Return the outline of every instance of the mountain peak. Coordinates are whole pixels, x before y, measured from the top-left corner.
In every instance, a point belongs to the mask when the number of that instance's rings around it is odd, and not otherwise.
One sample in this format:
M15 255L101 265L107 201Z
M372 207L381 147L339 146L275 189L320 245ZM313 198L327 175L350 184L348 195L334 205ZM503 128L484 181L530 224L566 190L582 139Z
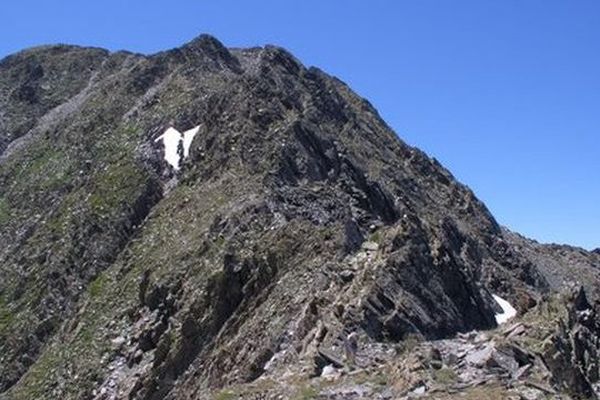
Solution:
M202 34L180 47L168 52L183 57L182 61L192 64L202 65L217 69L222 68L226 68L240 73L240 67L239 62L221 42L211 35L206 34Z
M222 51L227 49L218 39L211 35L203 33L198 36L182 46L182 48L195 49L209 50L216 51Z

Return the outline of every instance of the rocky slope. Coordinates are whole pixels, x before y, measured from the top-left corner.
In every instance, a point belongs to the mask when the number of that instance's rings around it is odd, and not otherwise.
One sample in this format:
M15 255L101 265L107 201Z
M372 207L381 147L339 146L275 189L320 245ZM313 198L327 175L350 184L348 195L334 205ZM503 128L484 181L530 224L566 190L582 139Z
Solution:
M545 245L523 237L515 233L505 230L505 237L514 249L522 254L534 263L554 291L559 291L563 288L584 286L594 298L598 298L598 282L600 282L600 271L598 267L600 263L600 254L596 251L589 252L583 249L570 246L553 244Z
M179 48L149 56L67 46L51 46L26 50L0 61L0 386L0 399L148 399L235 398L243 395L223 388L292 380L307 393L268 391L257 396L358 398L353 394L319 392L305 382L334 370L356 368L352 380L376 364L396 370L402 357L389 349L417 341L422 350L438 339L451 340L457 333L496 328L496 315L504 312L493 296L507 299L521 315L547 304L551 296L581 279L593 294L600 256L592 253L557 248L537 245L500 228L483 204L436 161L399 140L368 102L354 94L345 84L313 67L307 68L282 48L227 49L213 37L202 36ZM359 338L359 358L352 367L348 336ZM565 389L549 372L543 382L558 392ZM598 376L585 376L590 386Z

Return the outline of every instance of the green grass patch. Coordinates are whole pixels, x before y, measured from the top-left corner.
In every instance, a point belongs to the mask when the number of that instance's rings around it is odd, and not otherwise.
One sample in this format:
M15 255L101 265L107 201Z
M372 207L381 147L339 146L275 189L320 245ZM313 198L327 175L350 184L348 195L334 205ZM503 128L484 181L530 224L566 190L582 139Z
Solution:
M73 173L71 157L64 151L53 147L46 142L42 142L39 146L34 149L32 154L28 161L18 164L12 176L13 189L27 193L53 191L58 189L68 183Z
M238 398L240 396L233 391L228 389L224 389L214 395L214 400L233 400Z
M444 385L449 385L457 381L457 375L455 371L450 368L445 367L438 370L433 370L433 379L437 382Z
M318 390L316 388L307 385L300 388L294 398L296 400L309 400L317 398L318 394Z
M108 280L105 274L100 274L99 276L90 283L88 291L91 298L96 298L100 296L103 292L108 282L107 283Z
M10 220L11 216L11 210L9 205L5 198L0 198L0 226L4 225Z
M370 236L369 240L380 245L382 241L382 235L380 231L379 230L374 232L370 235Z
M0 334L2 334L12 323L14 319L14 315L8 307L4 299L0 297Z
M137 196L144 183L145 174L130 160L124 159L117 163L110 165L107 170L95 178L95 185L89 198L88 203L94 212L102 215L115 210L119 210L123 205L131 203Z

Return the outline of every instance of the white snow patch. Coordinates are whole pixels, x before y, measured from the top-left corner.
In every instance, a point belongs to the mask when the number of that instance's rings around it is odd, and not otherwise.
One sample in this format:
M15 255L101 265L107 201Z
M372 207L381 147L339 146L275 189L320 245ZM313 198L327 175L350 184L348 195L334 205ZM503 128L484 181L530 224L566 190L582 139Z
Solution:
M201 126L197 126L193 128L184 132L183 135L183 155L184 159L188 157L191 144L193 140L193 139L198 132Z
M425 386L421 385L412 390L412 393L415 395L420 396L424 394L425 394L427 388Z
M496 295L492 295L495 301L499 304L503 311L503 312L495 315L496 320L498 324L502 324L506 322L517 315L517 310L507 301L500 297Z
M326 379L327 380L334 380L340 377L341 376L341 372L330 364L323 368L321 375L321 377Z
M164 158L175 170L179 170L181 161L188 157L191 144L193 139L199 130L200 126L195 127L182 133L170 126L162 135L155 139L155 142L163 141L164 149ZM180 153L180 145L182 146L183 154Z

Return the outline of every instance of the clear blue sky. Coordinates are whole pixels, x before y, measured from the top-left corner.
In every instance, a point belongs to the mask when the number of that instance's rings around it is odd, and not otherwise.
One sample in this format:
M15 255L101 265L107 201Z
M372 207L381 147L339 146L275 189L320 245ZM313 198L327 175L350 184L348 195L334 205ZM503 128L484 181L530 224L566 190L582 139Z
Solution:
M274 43L288 48L307 65L316 65L350 84L358 93L368 98L403 139L435 156L487 204L500 223L543 242L562 242L590 248L600 247L600 0L472 0L371 0L252 1L248 0L180 1L149 0L57 1L4 1L0 7L0 57L28 46L58 42L100 46L114 50L125 49L147 53L175 47L203 32L211 33L229 46L247 46Z

